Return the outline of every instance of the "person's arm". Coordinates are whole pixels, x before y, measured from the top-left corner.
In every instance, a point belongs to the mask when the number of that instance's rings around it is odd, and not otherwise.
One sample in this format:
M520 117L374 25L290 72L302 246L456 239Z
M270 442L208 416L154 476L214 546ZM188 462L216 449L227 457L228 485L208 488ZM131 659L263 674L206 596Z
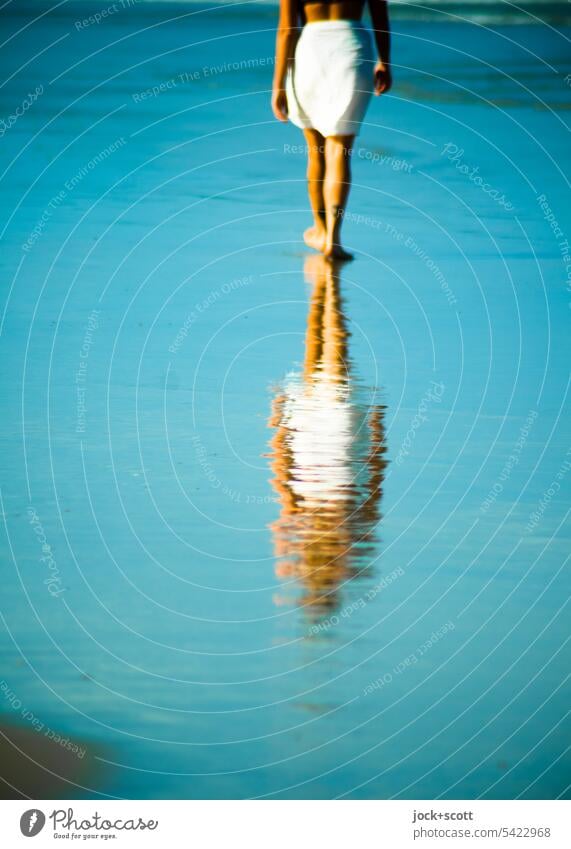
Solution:
M285 81L288 68L293 57L298 35L298 19L297 0L280 0L280 7L279 20L276 38L276 52L272 96L272 109L276 118L281 121L287 121L287 103L285 91Z
M392 84L390 61L390 28L388 12L388 3L384 0L368 0L369 7L379 59L375 66L374 72L375 84L375 94L379 95L388 92Z

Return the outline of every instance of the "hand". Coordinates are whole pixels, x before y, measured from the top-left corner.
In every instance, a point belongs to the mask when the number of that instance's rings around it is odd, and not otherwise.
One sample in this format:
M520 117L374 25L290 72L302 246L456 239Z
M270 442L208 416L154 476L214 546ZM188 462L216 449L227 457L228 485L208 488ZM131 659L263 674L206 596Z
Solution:
M273 89L271 103L273 114L280 122L287 122L288 118L288 111L286 93L284 89Z
M389 91L392 85L392 75L389 67L379 60L375 65L374 74L374 91L376 96L378 96Z

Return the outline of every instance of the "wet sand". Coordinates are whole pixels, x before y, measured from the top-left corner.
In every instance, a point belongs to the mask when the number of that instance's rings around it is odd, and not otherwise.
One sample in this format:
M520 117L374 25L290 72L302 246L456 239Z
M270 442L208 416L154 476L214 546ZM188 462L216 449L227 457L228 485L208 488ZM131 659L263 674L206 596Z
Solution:
M354 185L344 227L355 263L327 268L300 241L308 222L303 141L295 127L277 125L268 109L275 23L270 10L247 6L231 9L140 3L90 23L99 6L70 2L32 24L28 4L3 7L3 79L0 112L6 122L32 91L37 94L3 134L1 275L4 299L0 363L3 377L1 543L4 564L0 717L26 730L25 710L70 739L92 741L104 778L74 777L75 793L136 798L554 798L568 795L567 636L569 482L571 471L567 425L569 288L568 119L568 27L497 23L394 19L396 88L372 105L353 153ZM22 763L2 760L2 777L32 797L45 794Z
M0 781L0 799L55 799L82 796L91 797L102 783L104 770L100 760L95 760L96 752L100 757L104 752L95 750L84 742L77 741L46 727L37 717L35 722L26 727L20 725L3 723L0 727L0 759L2 766Z

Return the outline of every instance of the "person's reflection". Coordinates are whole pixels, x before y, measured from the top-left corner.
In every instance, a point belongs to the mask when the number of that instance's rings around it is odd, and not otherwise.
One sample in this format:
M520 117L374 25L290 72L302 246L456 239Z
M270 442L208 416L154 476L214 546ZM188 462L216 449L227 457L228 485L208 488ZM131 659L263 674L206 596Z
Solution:
M386 466L383 421L384 408L374 403L355 383L348 354L348 333L340 295L339 268L319 254L306 259L304 270L307 280L313 287L308 317L303 374L289 374L273 402L269 424L275 431L271 443L272 484L278 494L281 506L280 516L271 526L277 563L275 573L301 589L301 603L318 616L333 610L339 603L340 585L368 570L374 543L374 532L380 518L381 487Z

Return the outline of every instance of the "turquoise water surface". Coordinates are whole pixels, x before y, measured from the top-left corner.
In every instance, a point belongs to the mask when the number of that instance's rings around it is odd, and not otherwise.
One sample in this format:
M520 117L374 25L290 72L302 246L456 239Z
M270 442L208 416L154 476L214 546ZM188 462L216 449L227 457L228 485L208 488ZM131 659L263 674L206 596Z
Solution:
M0 113L6 122L31 91L39 90L25 113L3 131L2 275L5 309L0 340L4 412L1 420L3 532L2 720L34 731L30 717L87 748L84 774L70 783L68 796L151 798L552 798L568 796L568 517L571 462L567 413L570 285L568 176L569 30L560 23L491 27L480 22L394 18L395 88L371 107L353 153L353 190L344 227L355 262L334 268L307 251L300 234L308 224L303 139L295 127L278 125L269 110L275 20L271 9L139 4L90 23L96 5L67 3L32 23L28 5L2 7L4 46Z

